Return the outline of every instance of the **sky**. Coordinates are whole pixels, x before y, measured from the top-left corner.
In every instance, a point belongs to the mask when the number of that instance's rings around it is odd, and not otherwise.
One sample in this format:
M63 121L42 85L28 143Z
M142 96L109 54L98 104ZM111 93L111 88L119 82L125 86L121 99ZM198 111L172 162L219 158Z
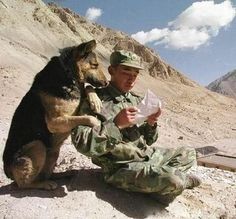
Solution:
M166 62L189 78L204 86L224 75L229 72L236 69L236 0L214 0L204 1L182 0L86 0L43 0L45 3L53 2L63 7L66 7L92 21L115 30L119 30L127 34L143 44L153 49Z

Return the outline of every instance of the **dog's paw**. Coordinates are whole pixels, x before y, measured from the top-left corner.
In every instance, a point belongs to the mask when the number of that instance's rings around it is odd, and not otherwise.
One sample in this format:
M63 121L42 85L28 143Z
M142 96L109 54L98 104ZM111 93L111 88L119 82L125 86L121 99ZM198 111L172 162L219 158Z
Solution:
M42 182L42 185L43 189L48 190L55 190L58 186L56 182L49 180Z
M93 116L87 116L87 125L91 127L98 126L99 126L101 122L95 117Z
M94 112L99 113L101 112L102 104L101 100L99 98L95 92L89 92L88 94L88 98L90 105L90 107Z

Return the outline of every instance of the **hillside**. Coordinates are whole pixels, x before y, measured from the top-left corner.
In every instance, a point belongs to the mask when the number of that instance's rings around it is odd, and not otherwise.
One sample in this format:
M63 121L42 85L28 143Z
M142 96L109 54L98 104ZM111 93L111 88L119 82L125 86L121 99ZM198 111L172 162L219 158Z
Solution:
M207 87L210 90L224 95L232 97L236 99L236 70L233 70L225 75L210 83Z
M235 145L236 141L236 103L233 99L210 91L194 82L162 60L160 56L150 49L140 44L124 33L110 29L88 21L83 17L74 13L70 10L61 8L53 4L47 6L40 0L0 0L0 99L0 143L1 147L0 156L2 154L12 116L17 105L32 83L34 75L42 69L51 57L58 54L58 49L77 44L92 39L96 39L98 43L96 51L105 69L108 65L109 55L115 45L120 48L127 48L136 52L142 57L145 62L146 70L141 73L136 86L135 92L142 94L149 88L161 98L163 105L163 113L158 123L160 136L155 146L170 147L184 146L197 147L208 145L214 145L220 149L222 154L236 155ZM85 218L218 218L222 216L232 218L236 215L235 202L236 198L235 189L236 173L200 167L196 167L193 171L203 179L203 185L192 191L187 191L167 208L165 208L144 195L127 193L108 186L103 183L99 169L86 158L75 151L68 139L62 149L57 169L59 171L75 169L79 172L74 178L62 180L58 182L61 186L58 190L51 192L30 190L20 191L9 185L11 181L4 176L2 168L2 162L0 162L0 211L3 218Z
M75 13L68 9L59 8L56 4L51 3L49 6L53 13L57 14L60 19L69 27L73 33L80 36L81 27L87 31L91 36L104 46L110 51L114 48L114 44L118 46L115 48L123 48L128 49L133 51L142 57L145 63L145 66L151 76L157 78L159 77L170 81L174 81L178 83L181 83L192 86L197 84L187 78L182 74L163 61L158 55L154 53L154 51L140 44L136 41L124 33L119 31L115 31L109 28L104 27L101 25L87 21L85 18Z

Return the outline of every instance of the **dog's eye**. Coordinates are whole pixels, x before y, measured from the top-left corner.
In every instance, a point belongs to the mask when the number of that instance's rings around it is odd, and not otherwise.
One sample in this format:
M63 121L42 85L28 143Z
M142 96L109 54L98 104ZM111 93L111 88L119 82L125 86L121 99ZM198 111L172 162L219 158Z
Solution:
M90 63L91 67L97 68L99 65L98 63Z

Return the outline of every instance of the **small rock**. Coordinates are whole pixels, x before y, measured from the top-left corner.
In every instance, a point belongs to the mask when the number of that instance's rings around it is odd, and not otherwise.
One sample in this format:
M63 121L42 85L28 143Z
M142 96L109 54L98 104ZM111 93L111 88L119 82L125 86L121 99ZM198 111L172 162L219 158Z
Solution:
M227 217L228 219L227 214L224 214L219 217L221 219L227 219Z

